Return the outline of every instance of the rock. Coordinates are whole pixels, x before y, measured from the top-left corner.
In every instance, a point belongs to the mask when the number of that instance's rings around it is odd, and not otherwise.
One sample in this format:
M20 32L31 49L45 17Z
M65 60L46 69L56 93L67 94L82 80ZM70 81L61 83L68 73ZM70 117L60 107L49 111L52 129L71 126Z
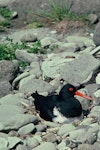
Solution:
M52 58L52 60L48 60L48 59L43 62L42 64L42 68L44 75L53 79L59 77L59 70L61 66L62 68L62 64L63 65L69 60L59 57L56 57Z
M11 149L15 147L15 146L19 143L23 141L19 138L17 137L8 137L8 141L9 145L8 148Z
M87 144L81 144L78 146L78 150L92 150L92 149L93 147L93 145ZM93 149L94 150L95 150L97 149Z
M50 44L52 45L50 46L53 50L53 47L57 47L57 52L61 51L60 52L64 51L67 52L65 51L70 52L74 52L79 48L77 44L73 42L67 43L68 42L64 43L66 42L61 42L57 41L56 43Z
M90 112L91 113L87 116L91 117L94 116L95 117L99 117L100 111L100 106L94 106Z
M48 47L53 43L57 42L57 40L53 38L49 37L46 37L40 40L41 46L45 48L46 47Z
M3 106L6 105L12 105L10 106L14 105L17 106L15 105L20 106L21 106L21 103L24 103L29 105L29 101L26 99L24 99L24 95L22 93L18 93L16 94L10 94L1 98L0 100L0 104L3 104Z
M84 126L85 125L90 125L92 120L92 118L86 118L79 124Z
M23 126L29 123L36 123L38 119L37 118L36 116L31 115L27 114L23 114L25 111L26 110L21 108L21 107L14 105L7 104L3 105L0 105L0 120L2 124L3 128L2 130L5 130L18 129Z
M48 142L54 143L57 142L57 138L56 138L55 134L51 133L47 133L49 134L44 135L42 139L43 141Z
M98 89L98 90L94 92L95 102L94 101L95 105L99 105L100 103L100 89Z
M11 18L14 19L18 17L18 14L15 10L12 14Z
M27 144L31 149L37 147L39 144L39 142L36 138L32 137L30 139L29 137L26 141Z
M34 61L30 64L31 70L30 71L30 75L35 75L38 79L42 74L41 67L39 62L38 61Z
M96 46L99 46L100 44L100 39L99 41L100 37L100 22L99 22L96 27L94 32L93 39L94 42Z
M20 38L21 43L22 42L36 42L37 41L37 37L32 33L29 33L24 35Z
M73 130L69 132L69 137L70 135L71 140L75 140L79 137L85 135L86 133L85 129L84 128L82 129Z
M71 2L72 6L71 4L71 10L69 11L71 11L78 14L90 14L92 9L95 15L96 14L100 16L99 12L100 4L98 0L93 0L89 1L89 0L84 1L84 2L80 0L75 0L77 1L72 0Z
M76 141L80 143L84 143L93 144L95 143L97 138L95 133L93 134L88 133L84 134L84 136L82 135L78 137L77 137Z
M37 61L38 59L37 55L32 53L28 53L27 51L23 50L18 50L18 48L15 52L16 57L17 59L22 61L23 62L32 63L33 61Z
M7 139L6 139L2 137L0 137L0 150L2 148L6 148L8 144L8 143Z
M3 0L5 1L0 0L0 7L5 7L13 1L11 0Z
M11 61L3 60L1 61L0 62L0 79L1 81L6 80L11 82L17 75L18 69L19 71L18 61L16 60Z
M100 73L98 73L96 77L96 84L100 84Z
M31 150L47 150L45 149L50 150L57 150L56 146L52 143L48 142L45 142L39 146L38 146L35 148Z
M27 150L27 147L23 145L19 144L18 145L16 148L16 150Z
M93 40L88 37L84 37L75 35L70 35L72 36L68 36L66 39L67 42L73 42L77 44L77 45L81 45L79 44L83 42L85 44L83 45L87 47L90 46L94 46Z
M11 93L12 92L11 83L10 85L9 81L4 80L6 81L1 81L0 84L0 98L6 95Z
M79 83L83 83L87 82L91 79L93 71L97 69L99 66L99 61L95 59L92 55L88 54L83 54L81 55L76 59L74 61L68 62L64 65L61 67L60 72L62 78L66 81L74 85L78 85ZM84 70L84 66L86 66L85 68ZM91 75L91 76L88 75L92 74Z
M66 124L62 125L57 134L61 136L61 135L68 134L70 131L75 130L75 126L74 126L70 123L71 124Z
M25 84L23 83L22 85L20 81L19 90L19 91L23 93L30 93L31 94L37 91L37 92L41 93L46 92L51 93L53 91L53 87L48 83L42 80L38 79L30 79L32 80L27 80L29 81L25 82Z
M29 124L22 127L18 130L19 135L24 135L29 134L34 131L36 130L34 124L32 123Z
M28 77L30 74L29 72L24 72L22 73L14 79L12 85L13 85L13 89L16 88L16 87L21 79Z
M47 126L41 123L35 126L38 133L39 132L44 132L46 130Z
M55 128L61 126L57 123L48 121L44 121L44 125L48 125L46 126L51 127Z
M91 23L94 24L98 22L98 16L94 14L89 14L89 16L88 17Z

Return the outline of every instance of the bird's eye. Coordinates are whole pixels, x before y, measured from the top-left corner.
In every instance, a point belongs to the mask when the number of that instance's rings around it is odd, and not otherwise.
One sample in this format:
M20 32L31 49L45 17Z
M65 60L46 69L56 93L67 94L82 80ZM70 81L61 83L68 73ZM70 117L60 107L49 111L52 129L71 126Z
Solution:
M69 91L73 91L74 90L71 86L71 88L69 88Z

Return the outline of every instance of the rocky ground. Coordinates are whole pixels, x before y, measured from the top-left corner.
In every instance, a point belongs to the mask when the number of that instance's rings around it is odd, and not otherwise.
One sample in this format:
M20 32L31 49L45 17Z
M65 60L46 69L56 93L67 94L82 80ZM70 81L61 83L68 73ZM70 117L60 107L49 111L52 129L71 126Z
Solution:
M0 34L0 43L11 43L6 39L12 39L14 43L18 42L19 44L24 41L27 42L29 48L37 41L39 40L41 44L40 50L45 52L45 54L37 53L38 54L30 53L27 48L22 50L18 49L15 52L17 60L9 61L4 60L0 61L0 150L66 150L100 150L100 39L100 24L99 22L96 28L93 32L82 26L79 28L76 26L74 26L74 32L68 32L67 28L68 26L64 22L54 28L46 28L28 29L24 27L23 29L9 29L9 31L3 34ZM36 112L34 104L34 99L30 95L37 90L37 91L43 95L47 95L55 92L58 93L62 86L68 82L74 85L78 85L78 84L82 83L86 86L81 91L93 97L93 102L90 102L85 99L77 97L81 103L83 110L89 110L89 114L81 120L73 120L72 122L63 124L45 121L39 117L39 112ZM20 67L18 63L19 60L24 62L28 64L25 68Z

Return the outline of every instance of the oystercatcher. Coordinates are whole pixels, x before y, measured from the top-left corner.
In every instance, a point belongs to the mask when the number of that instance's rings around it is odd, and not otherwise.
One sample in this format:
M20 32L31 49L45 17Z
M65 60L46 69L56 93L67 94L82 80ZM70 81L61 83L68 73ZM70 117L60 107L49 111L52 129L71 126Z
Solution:
M40 117L44 119L44 120L56 122L62 123L66 121L68 118L72 118L79 117L82 115L82 108L81 103L73 96L77 95L83 97L87 99L92 100L92 98L86 95L79 92L78 90L82 88L82 86L80 86L76 87L70 84L67 84L63 86L58 95L43 96L39 94L38 93L37 91L31 95L35 100L34 99L34 103L37 111L38 109L40 113Z

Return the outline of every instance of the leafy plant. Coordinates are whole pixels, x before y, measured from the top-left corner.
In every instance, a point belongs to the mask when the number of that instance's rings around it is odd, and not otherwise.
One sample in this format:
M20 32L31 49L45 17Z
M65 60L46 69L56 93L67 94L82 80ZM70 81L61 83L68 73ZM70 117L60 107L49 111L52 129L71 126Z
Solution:
M12 15L12 13L8 8L4 7L0 7L0 14L4 17L8 19L11 19Z
M2 43L4 44L0 44L0 60L6 59L7 60L11 60L16 58L15 55L15 49L10 45L6 43Z
M42 53L46 53L46 49L41 46L41 42L40 41L36 41L28 50L29 53L39 53L37 52L44 54Z

